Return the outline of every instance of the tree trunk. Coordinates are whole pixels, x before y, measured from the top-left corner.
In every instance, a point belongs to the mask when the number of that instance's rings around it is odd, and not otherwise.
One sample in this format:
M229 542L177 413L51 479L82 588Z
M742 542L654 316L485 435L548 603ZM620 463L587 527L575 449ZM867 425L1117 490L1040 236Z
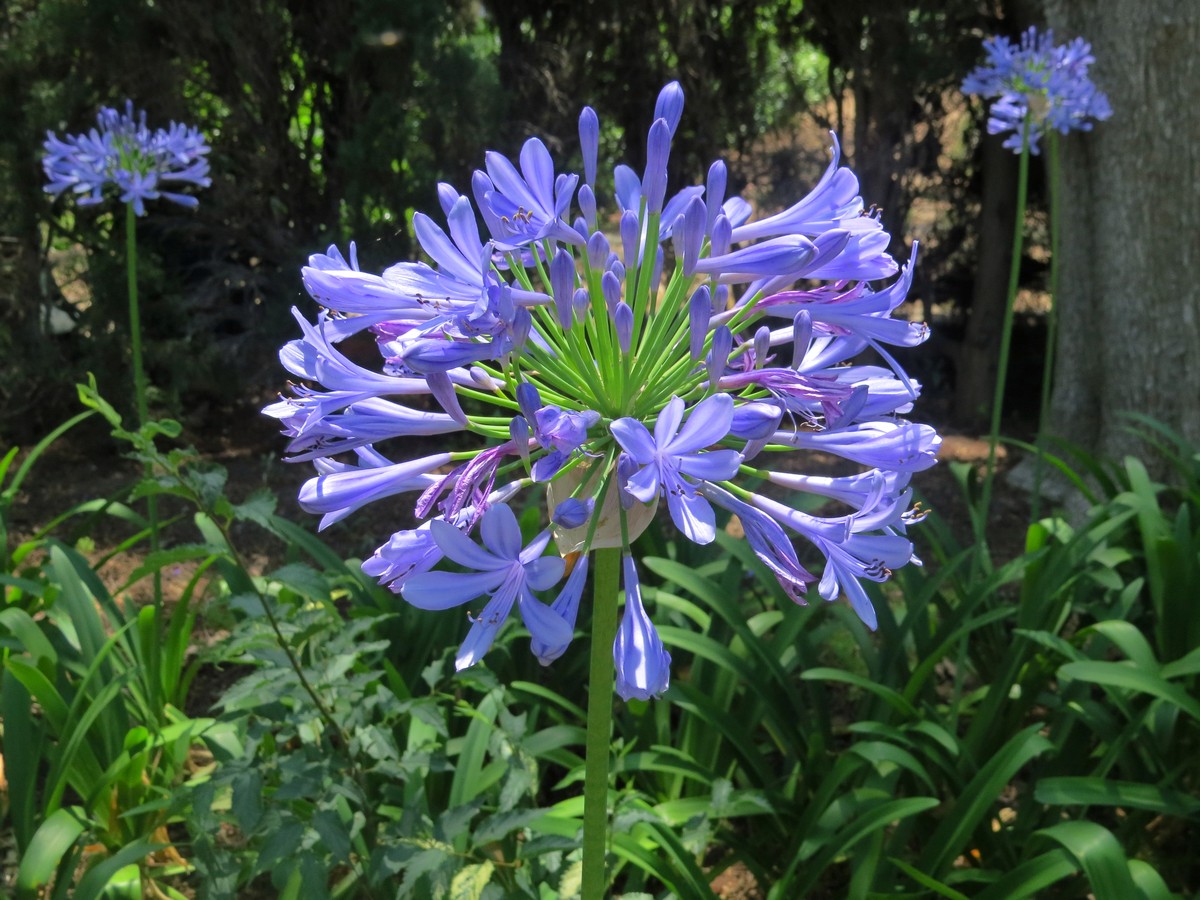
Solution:
M1080 35L1091 42L1095 56L1094 81L1109 94L1114 116L1090 133L1074 133L1063 140L1063 178L1059 304L1060 340L1050 422L1052 431L1097 454L1112 457L1145 450L1118 413L1128 410L1153 415L1200 446L1200 291L1195 273L1200 261L1200 77L1200 5L1193 0L1046 0L1048 20L1060 41Z
M955 419L975 428L985 428L993 401L998 366L999 342L1006 305L1015 216L1018 164L1018 156L1002 146L1003 137L988 135L983 138L981 150L982 189L975 284L964 336L956 355Z

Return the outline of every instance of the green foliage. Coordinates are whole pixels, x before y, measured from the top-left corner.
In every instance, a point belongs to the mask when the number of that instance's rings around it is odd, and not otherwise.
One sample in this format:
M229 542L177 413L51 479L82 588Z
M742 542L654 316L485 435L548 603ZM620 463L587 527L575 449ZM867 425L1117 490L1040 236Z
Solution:
M1200 824L1200 650L1190 617L1190 572L1198 565L1199 457L1176 436L1142 422L1172 464L1171 477L1154 483L1142 461L1051 460L1089 492L1094 508L1081 524L1050 517L1030 526L1024 553L998 567L932 517L924 526L929 564L874 592L880 631L872 637L843 604L791 604L745 543L723 532L709 549L646 534L641 541L644 593L674 658L674 680L664 701L618 706L610 796L615 824L609 866L614 890L641 897L713 897L712 880L733 866L755 878L766 896L1113 897L1171 897L1194 890L1199 876L1189 852ZM117 594L166 565L190 560L199 570L170 611L128 609L77 550L44 534L5 552L1 701L12 832L19 850L18 891L63 896L80 870L75 896L136 895L149 858L172 861L203 897L234 897L244 890L308 897L571 897L578 891L586 684L574 652L546 671L529 661L523 628L509 624L484 665L455 674L451 654L462 625L406 606L305 530L280 517L265 493L236 504L224 495L224 473L185 450L159 450L179 429L165 421L131 432L91 385L80 394L156 474L132 493L183 499L193 506L198 540L152 553ZM208 663L240 674L208 719L181 713L196 664L188 646L203 574L210 580L205 617L231 633ZM286 559L263 575L248 569L233 540L235 523L265 528L288 546ZM45 443L16 467L16 453L0 462L0 512L7 510ZM145 522L128 505L104 504L144 540ZM194 766L200 745L212 760Z
M774 897L892 895L920 888L944 896L1026 896L1053 889L1072 896L1083 877L1099 896L1170 896L1167 886L1190 891L1198 876L1179 853L1196 832L1199 643L1164 633L1159 618L1186 615L1189 592L1154 590L1151 573L1163 558L1195 566L1195 453L1169 436L1163 446L1174 449L1177 484L1151 484L1136 458L1110 474L1107 494L1079 529L1053 519L1031 525L1026 553L998 569L978 559L976 546L958 547L936 519L922 526L935 537L935 569L899 572L897 591L875 591L880 639L872 641L846 608L804 609L790 605L744 544L722 535L720 558L689 547L670 548L677 558L647 558L644 565L664 580L654 596L661 633L675 656L677 674L668 696L675 713L631 705L621 720L626 741L637 747L617 764L617 781L647 796L666 821L682 824L681 811L707 811L712 829L704 849L725 848L721 865L743 864ZM850 646L829 638L845 628L854 640Z
M109 592L90 563L76 550L42 533L8 551L7 513L32 466L49 444L91 413L84 413L69 421L34 448L0 495L0 531L4 536L4 604L0 611L0 713L6 778L12 786L6 815L21 858L16 880L17 897L66 896L75 869L86 868L73 896L94 898L129 877L120 874L134 863L132 884L140 894L139 865L154 855L159 876L186 869L169 848L166 827L176 814L175 791L186 778L192 747L215 722L190 718L181 712L191 675L184 662L195 616L189 605L197 583L193 579L168 617L162 608L133 609ZM16 455L15 450L0 463L0 485Z

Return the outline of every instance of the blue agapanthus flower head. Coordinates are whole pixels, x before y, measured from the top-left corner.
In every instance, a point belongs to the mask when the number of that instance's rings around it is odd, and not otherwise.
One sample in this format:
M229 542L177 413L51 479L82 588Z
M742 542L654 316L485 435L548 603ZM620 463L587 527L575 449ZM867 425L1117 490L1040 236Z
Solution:
M1036 155L1039 151L1039 138L1048 129L1065 134L1072 130L1091 130L1093 120L1103 121L1111 116L1112 111L1106 96L1088 77L1088 68L1095 61L1089 44L1081 38L1055 46L1053 30L1040 31L1031 26L1016 45L1004 36L995 36L983 41L988 60L963 79L963 92L994 99L987 126L990 134L1009 134L1003 145L1020 153L1026 124L1030 151Z
M579 118L584 173L559 173L544 143L526 142L516 163L493 151L471 181L474 201L445 184L437 192L446 227L418 212L412 221L425 258L395 264L378 275L360 271L354 248L314 255L303 274L306 289L322 308L314 324L297 312L303 336L283 347L281 361L298 382L292 393L263 410L282 423L292 460L313 462L317 474L300 490L300 505L330 525L367 503L408 495L418 525L392 534L362 569L421 609L467 606L472 625L457 658L460 669L483 657L514 607L531 635L531 650L546 665L563 653L572 637L592 549L621 548L626 601L614 648L617 690L625 699L657 696L668 687L671 660L646 607L630 545L662 505L684 538L703 545L716 540L718 507L739 518L745 540L793 601L804 604L812 591L828 602L843 599L872 628L876 617L862 580L881 581L915 557L905 530L922 516L911 505L910 475L934 464L940 438L932 427L904 420L920 392L886 347L919 345L929 335L926 326L892 316L910 289L915 251L903 270L887 252L890 237L859 195L858 179L840 163L836 138L829 167L811 192L785 211L755 219L749 202L726 194L726 166L715 162L700 184L667 195L669 148L684 107L683 91L673 82L658 97L642 173L620 164L603 180L597 163L599 119L589 108ZM841 458L859 471L838 477L801 474L808 452ZM352 361L338 344L359 331L372 335L380 354L375 366ZM543 530L524 536L510 503L541 505ZM793 492L822 498L835 506L828 516L803 513L787 497ZM453 431L474 434L478 448L458 451L429 446ZM603 196L616 200L611 215L598 212ZM807 567L824 559L823 576Z
M84 206L102 202L105 187L112 184L118 191L121 202L132 204L136 215L144 215L144 201L162 197L188 207L199 205L195 197L165 188L180 185L206 187L211 184L207 155L210 149L199 129L172 122L168 127L151 131L146 124L145 111L135 111L132 101L127 101L124 112L106 106L97 114L97 125L85 133L60 138L52 132L47 133L43 165L48 181L45 190L56 196L68 190L77 195L77 202Z

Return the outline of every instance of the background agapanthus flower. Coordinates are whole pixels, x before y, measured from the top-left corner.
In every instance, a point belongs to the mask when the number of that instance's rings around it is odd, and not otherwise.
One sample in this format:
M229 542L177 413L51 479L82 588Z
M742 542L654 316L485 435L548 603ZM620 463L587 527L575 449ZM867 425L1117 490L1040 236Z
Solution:
M702 545L716 540L716 506L741 517L749 544L794 601L804 604L810 584L827 601L844 597L871 628L876 618L859 580L881 581L916 556L904 530L921 516L910 508L910 474L933 465L940 438L931 427L902 420L921 390L883 345L914 346L929 336L926 326L891 317L908 292L915 254L903 271L886 251L891 239L859 195L857 178L840 164L836 139L829 168L810 194L777 215L753 221L749 203L726 195L726 166L714 162L703 183L666 196L670 143L683 111L683 92L674 82L658 96L643 173L618 165L607 185L597 177L598 117L588 108L579 116L584 175L556 173L550 153L537 138L526 142L517 164L492 151L471 182L475 203L446 184L437 191L447 228L418 212L413 225L428 261L400 262L378 275L360 271L352 244L349 261L334 247L311 258L303 283L324 310L281 352L282 364L304 384L263 411L282 421L293 461L312 461L318 472L301 490L301 506L323 516L322 527L377 499L411 495L418 527L395 533L362 568L422 609L467 604L473 624L457 659L461 668L481 658L515 603L543 664L562 655L573 631L592 549L622 548L626 609L613 646L617 690L625 699L655 697L668 687L670 658L643 603L631 543L661 504L684 537ZM857 462L860 474L837 478L799 475L808 449ZM377 367L361 367L338 350L339 341L361 330L373 334L380 353ZM547 530L524 539L507 504L544 499ZM800 513L778 495L789 490L826 498L839 507L825 517ZM423 438L459 431L478 436L479 449L429 453ZM808 556L826 559L823 577L809 572L788 534L805 539ZM575 563L564 585L557 587L565 568L549 550L552 535ZM739 475L762 479L772 497L737 484ZM611 220L599 211L604 195L617 201ZM882 358L883 366L855 361L864 350ZM901 274L882 290L869 282ZM438 570L444 558L466 571Z
M60 138L52 132L47 133L43 163L48 182L44 190L56 196L68 190L76 194L78 204L87 205L102 203L105 186L112 185L118 190L121 203L131 203L137 216L144 215L144 201L162 197L188 207L199 205L196 197L163 187L181 185L208 187L211 183L207 155L210 149L199 129L172 122L168 127L152 131L147 127L145 111L135 111L132 101L127 101L124 113L106 106L98 113L96 126L85 133Z
M1031 26L1016 45L1005 36L995 36L983 41L988 60L963 79L962 91L994 99L987 125L989 134L1010 133L1003 145L1020 153L1022 145L1022 136L1027 124L1030 153L1039 153L1039 139L1048 128L1065 134L1072 130L1092 130L1092 120L1104 121L1111 116L1112 111L1105 94L1098 90L1086 73L1094 61L1089 44L1080 37L1056 47L1052 30L1040 32Z

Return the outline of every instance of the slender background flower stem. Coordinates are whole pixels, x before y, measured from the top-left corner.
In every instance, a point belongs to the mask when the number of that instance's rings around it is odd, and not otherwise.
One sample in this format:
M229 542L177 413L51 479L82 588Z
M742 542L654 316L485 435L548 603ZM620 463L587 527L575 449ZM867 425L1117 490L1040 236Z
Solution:
M145 425L149 419L147 395L147 386L142 353L140 314L137 279L136 215L132 203L126 203L126 246L130 336L136 407L139 428ZM157 506L157 498L152 494L146 498L151 552L157 551L159 545ZM162 603L161 574L156 570L153 577L155 609L161 609ZM153 474L147 467L147 475Z
M995 472L1002 410L1012 338L1015 300L1018 288L1023 247L1030 150L1029 133L1029 122L1027 118L1024 127L1019 165L1018 183L1012 256L1008 290L1002 330L989 436L989 451L977 522L977 533L981 541L985 541Z
M1031 502L1031 518L1035 523L1039 519L1042 482L1044 475L1044 458L1046 433L1049 414L1057 331L1057 306L1059 270L1060 209L1062 192L1061 185L1061 171L1058 133L1051 132L1047 135L1049 182L1049 228L1051 248L1049 283L1049 304L1046 321L1046 340L1040 402L1037 441L1039 452L1035 460L1033 491Z
M583 846L582 900L603 900L608 884L606 864L608 825L608 784L614 680L613 646L617 628L617 596L620 576L621 548L597 549L594 571L593 605L585 770Z

